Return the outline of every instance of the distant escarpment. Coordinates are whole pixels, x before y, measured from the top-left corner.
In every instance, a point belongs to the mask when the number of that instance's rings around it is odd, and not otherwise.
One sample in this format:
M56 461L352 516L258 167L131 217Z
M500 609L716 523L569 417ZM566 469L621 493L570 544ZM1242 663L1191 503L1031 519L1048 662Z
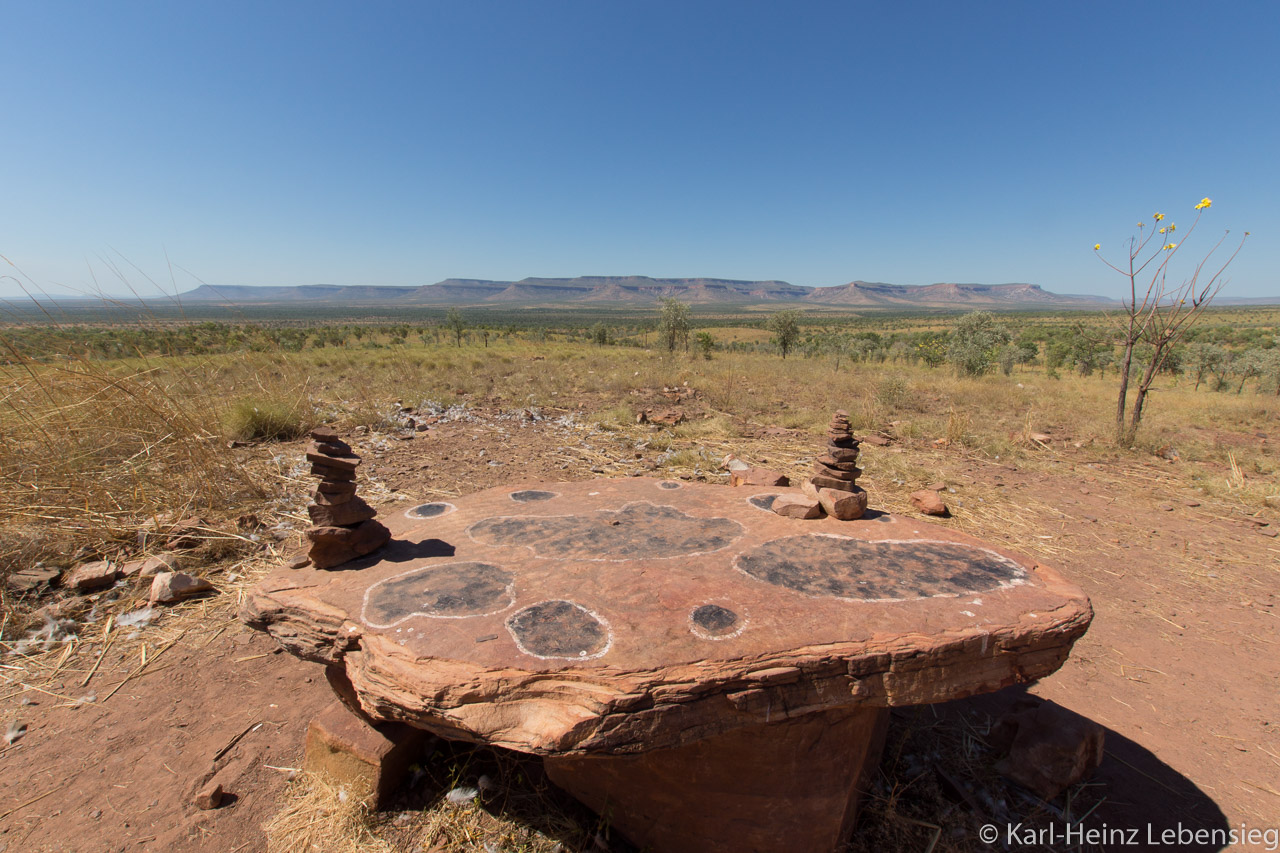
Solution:
M515 282L453 278L417 287L360 285L246 286L203 285L179 296L184 301L220 301L229 304L254 303L381 304L411 306L481 305L536 306L577 304L639 306L670 298L697 305L783 303L833 308L897 309L964 307L984 308L1093 307L1107 301L1097 297L1053 294L1034 284L975 284L945 283L917 286L856 281L833 287L804 287L777 280L757 281L704 278L652 278L644 276L589 276L572 278L526 278Z

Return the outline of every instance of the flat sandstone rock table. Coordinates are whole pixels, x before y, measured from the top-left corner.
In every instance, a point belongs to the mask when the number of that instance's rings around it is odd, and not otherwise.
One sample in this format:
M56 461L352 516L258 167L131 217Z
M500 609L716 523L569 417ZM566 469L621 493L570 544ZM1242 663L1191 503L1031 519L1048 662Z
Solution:
M769 511L773 496L786 492L637 478L499 488L385 517L395 539L377 553L333 570L279 570L250 592L242 616L301 657L326 663L372 720L404 721L440 735L540 754L553 781L602 813L635 842L656 850L832 850L848 837L869 774L877 767L889 707L948 701L1054 673L1088 625L1093 612L1083 592L1034 560L912 518L872 513L858 521L788 519Z

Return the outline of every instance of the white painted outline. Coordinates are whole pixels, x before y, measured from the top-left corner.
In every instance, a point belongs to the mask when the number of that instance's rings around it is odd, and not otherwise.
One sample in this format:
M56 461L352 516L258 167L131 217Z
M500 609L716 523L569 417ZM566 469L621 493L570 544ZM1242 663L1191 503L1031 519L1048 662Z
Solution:
M431 619L463 619L497 615L513 607L516 602L514 574L513 580L504 587L509 599L506 605L498 609L485 613L458 615L435 614L421 611L414 611L402 618L392 622L384 624L371 621L366 614L371 594L377 587L408 575L429 570L443 569L457 565L483 563L508 571L505 567L485 560L462 560L438 565L420 565L395 575L379 580L368 587L364 595L360 618L363 623L372 628L385 630L398 626L416 616Z
M701 639L715 642L732 639L740 636L745 630L750 622L749 613L746 608L727 598L718 598L704 601L692 607L689 611L687 618L689 629L693 634ZM721 602L732 605L732 608L726 607L739 616L740 623L738 628L733 633L718 635L713 635L696 625L693 621L693 614L697 609L709 605L720 606Z
M704 517L690 515L682 509L671 505L655 504L647 500L628 501L616 510L603 507L591 511L595 513L607 512L618 514L630 507L638 505L645 505L657 508L671 509L690 519L703 521L716 520L728 521L738 526L740 532L724 545L719 548L706 551L689 552L663 557L625 557L614 559L599 557L575 557L571 559L556 555L544 556L538 553L534 545L501 546L479 540L473 534L473 528L477 525L486 522L510 520L580 518L583 514L494 516L479 520L468 526L464 532L473 543L487 547L524 547L537 559L555 559L570 562L592 562L615 563L631 562L637 560L667 560L693 558L722 551L741 539L747 534L746 528L741 522L721 516Z
M910 598L885 598L871 599L829 595L815 595L771 584L741 569L739 561L745 554L736 555L733 560L733 568L748 578L776 589L785 589L790 592L813 600L828 599L864 604L918 601L939 598L958 598L963 596L989 592L995 589L1007 589L1030 584L1029 576L1030 570L1013 560L990 549L951 540L923 539L865 539L848 535L825 532L811 533L780 537L761 543L757 548L782 539L800 536L819 536L875 544L937 544L959 546L988 554L1000 562L1012 566L1018 575L1013 580L997 580L997 586L978 591L966 591L917 596Z
M405 517L417 521L429 521L441 518L454 512L457 508L454 504L442 501L433 501L420 504L405 511ZM430 516L419 516L412 514L418 509L423 506L444 506L448 508L439 514Z
M561 497L561 493L551 491L543 489L518 489L508 494L508 498L514 503L521 504L532 504L541 503ZM515 498L515 494L526 493L531 492L546 495L550 497L543 497L522 501Z
M542 660L556 660L579 661L593 660L602 657L611 650L613 639L612 627L608 620L594 611L570 599L560 598L542 600L526 606L513 613L504 620L504 626L520 651L529 656ZM521 613L533 607L558 602L564 602L586 613L598 621L605 628L606 642L603 649L595 654L574 656L539 655L528 650L523 644L511 626L511 621Z

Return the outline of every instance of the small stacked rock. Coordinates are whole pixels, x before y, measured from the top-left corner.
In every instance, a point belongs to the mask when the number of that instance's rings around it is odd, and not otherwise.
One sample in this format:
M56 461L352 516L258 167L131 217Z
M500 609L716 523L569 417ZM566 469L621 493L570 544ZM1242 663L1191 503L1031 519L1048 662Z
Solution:
M859 453L859 441L853 437L846 411L836 411L829 426L827 451L814 462L815 474L801 486L806 495L819 501L826 514L841 520L853 520L861 517L866 510L868 497L866 491L856 485L856 481L863 471L856 466Z
M356 494L355 475L361 460L331 427L319 427L311 432L313 443L307 448L306 459L313 464L311 472L321 478L308 510L313 526L305 532L311 544L308 555L315 568L326 569L369 554L390 540L390 531L374 518L377 512Z

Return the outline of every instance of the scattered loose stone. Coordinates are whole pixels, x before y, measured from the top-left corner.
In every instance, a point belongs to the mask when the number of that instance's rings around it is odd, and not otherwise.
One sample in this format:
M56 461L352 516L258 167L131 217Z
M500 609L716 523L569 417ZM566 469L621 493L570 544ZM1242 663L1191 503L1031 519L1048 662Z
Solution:
M193 798L193 803L198 809L205 810L217 809L222 803L224 792L221 784L211 781L197 791Z
M944 517L949 516L949 509L938 493L930 489L925 489L911 493L909 497L914 508L923 514Z
M187 550L197 547L206 540L208 523L205 519L196 516L192 516L181 520L161 534L162 546L165 550Z
M684 422L685 416L682 411L673 409L669 410L655 410L649 409L638 413L637 424L648 424L674 426Z
M6 746L11 745L24 736L27 731L27 725L14 719L7 726L3 739Z
M63 580L63 587L83 593L105 588L111 586L120 574L116 565L106 560L78 565Z
M814 519L823 517L823 508L818 499L803 495L789 494L783 494L774 499L771 507L774 513L784 517L804 519Z
M750 467L744 470L730 470L730 486L741 486L745 485L771 487L778 486L785 487L790 485L790 480L785 474L771 469L756 467Z
M992 728L988 739L995 749L1009 754L995 766L999 773L1029 788L1047 801L1054 799L1067 788L1083 780L1100 765L1104 750L1104 730L1100 725L1050 702L1045 702L1037 707L1004 715Z
M301 569L311 565L311 560L309 554L305 552L300 552L287 559L285 565L291 569Z
M10 574L5 581L7 587L15 591L22 592L43 590L53 586L57 583L62 574L62 570L40 566L36 566Z
M136 577L140 579L150 579L163 572L175 572L179 570L180 564L180 557L177 553L166 552L147 558L126 562L120 568L120 575L127 577Z
M362 460L332 427L319 427L311 431L313 442L307 449L306 458L312 465L312 473L322 478L307 510L313 525L305 533L311 544L307 555L292 558L289 562L291 568L302 568L309 563L319 569L331 568L375 551L390 540L390 532L379 522L375 521L376 511L356 494L356 471Z
M750 465L739 458L734 454L727 454L722 461L721 468L730 472L737 471L745 471L750 469Z
M871 434L863 437L860 441L869 444L882 447L887 446L891 443L890 439L879 435Z
M150 605L174 603L181 600L214 589L213 585L207 579L194 577L185 573L171 572L163 572L154 577L150 592L149 601Z

